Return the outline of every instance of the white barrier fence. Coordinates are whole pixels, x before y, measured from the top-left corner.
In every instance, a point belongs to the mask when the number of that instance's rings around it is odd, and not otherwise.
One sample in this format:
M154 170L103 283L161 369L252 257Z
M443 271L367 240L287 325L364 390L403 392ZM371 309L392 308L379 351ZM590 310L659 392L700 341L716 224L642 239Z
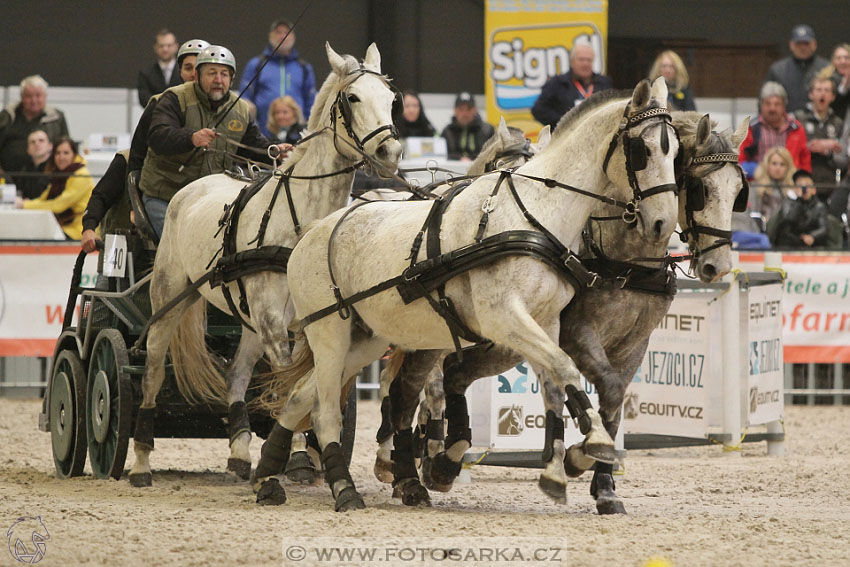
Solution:
M739 273L721 284L708 285L680 280L680 291L665 318L653 333L646 354L630 385L625 400L617 448L644 448L719 443L738 455L741 441L767 441L769 455L784 452L783 415L782 277L778 272ZM545 412L536 377L526 363L504 374L479 381L468 390L473 447L486 447L490 454L470 454L467 460L493 465L539 465L539 452L544 442ZM568 446L584 438L565 413L565 439ZM598 401L594 387L581 379L594 406ZM780 255L767 254L766 263L774 263Z

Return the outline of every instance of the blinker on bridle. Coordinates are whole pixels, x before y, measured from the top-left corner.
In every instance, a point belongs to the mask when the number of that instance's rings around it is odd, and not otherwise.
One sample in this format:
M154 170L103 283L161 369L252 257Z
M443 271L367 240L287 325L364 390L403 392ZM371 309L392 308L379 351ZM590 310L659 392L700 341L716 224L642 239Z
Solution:
M658 125L662 126L660 145L665 155L669 152L670 146L668 126L672 128L672 118L667 108L657 107L648 109L629 117L630 105L627 105L617 132L613 136L608 148L603 165L603 170L607 175L607 166L616 148L618 141L622 138L627 174L630 186L633 191L633 199L622 216L623 221L630 224L636 221L640 211L639 202L643 199L667 191L678 191L678 186L674 183L658 185L645 190L641 190L635 173L644 169L648 166L646 147L642 137L644 132L650 128ZM632 128L645 121L655 118L661 118L660 122L648 125L635 137L629 136L628 131Z

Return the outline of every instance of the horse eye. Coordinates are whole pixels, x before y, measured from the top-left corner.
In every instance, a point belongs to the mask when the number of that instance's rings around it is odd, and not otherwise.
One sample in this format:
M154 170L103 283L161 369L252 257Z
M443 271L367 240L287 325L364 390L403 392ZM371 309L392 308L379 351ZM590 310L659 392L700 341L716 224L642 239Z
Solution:
M360 99L354 94L347 94L347 99L349 103L353 103L360 102Z

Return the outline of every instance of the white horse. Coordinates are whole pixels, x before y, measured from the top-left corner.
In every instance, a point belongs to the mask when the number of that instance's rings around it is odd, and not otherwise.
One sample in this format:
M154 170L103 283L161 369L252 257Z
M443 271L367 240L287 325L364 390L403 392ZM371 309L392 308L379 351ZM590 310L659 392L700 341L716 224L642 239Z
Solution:
M381 175L395 173L402 150L392 123L392 108L397 96L380 70L380 52L372 43L362 64L350 55L340 56L326 43L327 56L332 70L316 97L304 142L296 147L272 178L243 206L235 233L235 250L243 251L267 245L291 249L298 237L298 226L323 217L347 204L356 165L366 156ZM153 426L156 398L165 376L164 361L170 343L180 390L188 400L228 401L232 452L227 467L247 479L251 466L249 447L251 436L244 396L255 364L265 351L274 369L290 362L287 329L294 314L285 272L261 271L241 277L248 309L238 314L253 330L244 325L236 357L226 374L226 384L212 363L203 341L204 326L205 300L230 313L222 288L227 287L235 299L243 295L236 280L213 289L207 282L151 325L147 340L147 360L142 384L143 398L134 436L135 461L129 479L134 486L150 486L152 478L148 456L153 448ZM161 242L155 260L150 292L154 312L208 273L210 262L223 247L223 235L219 228L223 209L235 201L243 185L224 175L211 175L187 185L170 201ZM267 222L264 238L257 242L259 227Z
M433 306L444 306L429 296L405 304L397 291L391 289L362 299L352 308L344 299L401 275L413 261L428 258L424 250L411 257L410 246L431 212L431 203L379 202L331 215L310 229L293 252L290 262L291 290L298 317L308 323L304 330L310 346L296 353L294 366L279 379L283 385L299 379L275 428L290 434L310 410L337 511L365 506L353 483L338 444L341 416L339 403L344 384L359 368L381 356L390 342L406 349L443 351L455 347L458 334L478 336L526 356L537 373L559 387L561 404L566 390L572 399L580 388L579 373L571 359L558 346L559 314L576 292L561 269L536 257L511 255L462 273L445 282L445 292L458 316L449 327ZM632 186L636 199L641 193L635 231L652 242L666 242L675 226L677 213L674 167L678 147L666 109L667 88L662 79L651 85L643 80L629 97L621 93L599 93L563 118L546 149L513 173L501 172L479 178L454 198L443 213L438 245L447 252L471 245L479 232L481 237L519 230L539 235L558 250L575 242L596 201L578 190L594 195L606 188L607 197L623 197L623 188ZM589 424L587 451L598 459L613 460L613 443L595 409L584 403L580 417ZM564 446L561 441L544 474L546 486L558 484L565 491ZM258 499L283 492L263 463L269 438L256 473ZM311 314L335 304L344 317L356 309L357 322L334 314L311 322Z

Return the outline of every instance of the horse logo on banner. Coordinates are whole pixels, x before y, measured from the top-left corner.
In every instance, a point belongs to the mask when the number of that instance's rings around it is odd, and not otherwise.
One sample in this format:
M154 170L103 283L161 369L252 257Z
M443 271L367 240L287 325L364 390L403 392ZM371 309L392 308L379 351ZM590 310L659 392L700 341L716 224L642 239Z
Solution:
M523 410L522 406L516 405L499 408L498 415L498 434L504 436L518 436L522 434L524 427L522 422L523 416Z

